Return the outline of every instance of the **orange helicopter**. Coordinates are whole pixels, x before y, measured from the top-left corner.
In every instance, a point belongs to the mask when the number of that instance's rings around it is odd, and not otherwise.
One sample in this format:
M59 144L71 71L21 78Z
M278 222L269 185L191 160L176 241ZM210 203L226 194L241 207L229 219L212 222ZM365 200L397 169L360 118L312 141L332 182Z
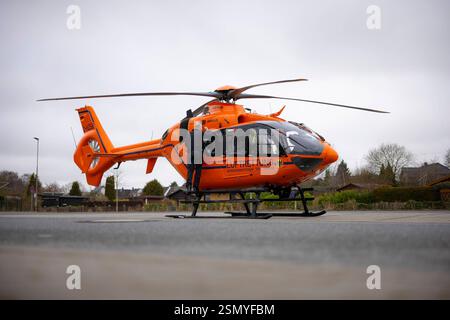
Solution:
M278 112L262 116L235 102L241 99L280 99L313 103L380 113L389 113L385 111L312 100L243 93L248 90L259 86L308 80L301 78L256 84L238 88L231 86L223 86L211 92L148 92L41 99L39 101L140 96L161 96L180 95L201 96L214 98L193 111L189 109L183 119L168 129L160 138L145 142L118 147L114 146L103 128L93 108L88 106L77 109L84 134L77 146L73 160L86 176L88 184L98 187L105 171L109 170L113 165L132 160L147 159L146 174L151 173L159 157L165 157L187 182L185 202L193 203L192 216L170 215L174 217L195 217L200 203L228 202L243 203L246 212L227 212L233 217L269 218L274 215L291 216L320 216L326 211L314 212L308 211L307 202L313 199L304 194L312 188L301 188L300 184L316 176L338 159L338 154L322 136L302 124L285 120L279 117L283 110L284 105ZM301 213L257 213L258 204L264 201L301 201L305 210ZM208 195L212 193L226 193L230 195L228 200L211 200ZM261 192L270 192L279 196L275 199L260 199Z

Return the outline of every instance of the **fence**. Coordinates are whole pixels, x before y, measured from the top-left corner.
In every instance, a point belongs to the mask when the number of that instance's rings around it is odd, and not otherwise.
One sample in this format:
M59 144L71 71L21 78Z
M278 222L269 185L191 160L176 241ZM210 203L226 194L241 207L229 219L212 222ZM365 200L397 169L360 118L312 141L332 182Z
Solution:
M21 197L13 196L0 196L0 211L22 211L22 199Z

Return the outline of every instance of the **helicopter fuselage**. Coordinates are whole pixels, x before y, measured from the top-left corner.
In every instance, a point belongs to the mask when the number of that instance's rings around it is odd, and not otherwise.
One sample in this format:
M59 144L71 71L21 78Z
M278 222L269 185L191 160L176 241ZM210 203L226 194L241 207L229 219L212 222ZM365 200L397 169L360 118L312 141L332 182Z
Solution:
M188 174L189 152L185 141L180 139L180 131L192 132L195 126L203 132L202 146L205 150L202 161L202 171L199 190L224 189L235 189L257 187L282 188L299 184L319 174L338 158L337 154L322 137L303 125L285 120L278 117L281 111L270 115L264 115L248 112L242 105L215 101L208 105L203 115L195 117L186 117L166 131L161 138L141 143L119 147L114 147L102 127L92 107L87 106L78 110L84 134L74 154L74 161L86 175L88 183L92 185L99 185L104 172L116 163L147 158L147 173L151 173L158 157L165 157L185 180ZM259 148L256 153L250 154L248 141L254 136L255 141L260 141L259 135L263 130L280 135L276 143L270 135L265 141L267 153L261 154ZM205 138L208 134L223 138L221 142L224 152L206 152L209 142ZM226 135L240 130L244 132L253 132L247 138L245 145L237 146L235 140L230 141ZM96 142L97 151L92 149L92 141ZM234 148L228 148L230 143L234 144Z
M217 102L208 105L207 111L201 116L188 119L187 131L192 131L196 123L201 123L202 131L218 131L223 138L223 154L216 155L205 152L203 162L203 167L200 185L200 189L222 189L260 187L286 187L299 184L319 174L339 157L326 140L305 126L279 118L277 114L263 115L247 112L242 105ZM246 132L253 129L256 133L260 130L278 132L280 136L278 144L273 143L268 147L275 149L273 153L262 156L258 154L251 156L247 149L239 155L239 149L234 140L234 152L226 153L228 142L226 136L229 131L235 131L240 129ZM165 135L161 145L174 145L174 148L165 148L164 155L185 179L187 174L187 163L186 149L180 148L178 137L174 132L183 124L180 123L170 128ZM177 144L180 151L178 161L174 161L174 149ZM248 142L243 148L249 148Z

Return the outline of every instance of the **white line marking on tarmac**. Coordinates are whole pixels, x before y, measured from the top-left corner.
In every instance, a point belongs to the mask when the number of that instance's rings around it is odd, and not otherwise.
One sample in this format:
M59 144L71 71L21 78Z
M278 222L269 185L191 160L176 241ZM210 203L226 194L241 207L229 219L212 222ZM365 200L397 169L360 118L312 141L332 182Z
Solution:
M50 238L53 236L50 234L38 234L37 237L40 238Z
M92 223L118 223L135 222L148 222L152 220L133 219L99 219L97 220L91 220L79 221L77 222Z

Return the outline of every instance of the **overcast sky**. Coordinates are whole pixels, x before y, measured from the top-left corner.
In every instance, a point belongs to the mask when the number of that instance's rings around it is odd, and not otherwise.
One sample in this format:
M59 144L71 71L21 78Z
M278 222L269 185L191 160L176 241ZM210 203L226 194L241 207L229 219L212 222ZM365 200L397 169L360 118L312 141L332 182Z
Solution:
M378 114L290 101L262 100L241 100L248 106L263 114L276 111L284 102L288 105L282 116L286 119L305 123L328 140L352 169L364 165L364 156L370 149L384 142L401 144L415 154L417 161L442 160L445 150L450 148L450 86L449 1L360 1L194 1L0 1L0 169L28 173L35 171L36 147L34 136L41 138L40 177L45 184L55 181L63 184L75 180L87 183L72 159L74 144L70 127L78 140L83 133L75 108L88 104L93 106L114 145L119 146L156 138L185 115L186 109L203 104L207 98L197 97L143 97L36 103L35 99L48 97L147 91L209 91L226 84L238 86L303 76L311 81L253 89L249 92L328 101L389 110L392 114ZM175 180L182 183L181 178L165 159L159 159L152 175L145 175L146 161L127 162L121 165L123 187L141 187L151 179L156 178L166 185ZM69 30L66 23L69 16L66 12L68 5L78 5L81 10L81 29ZM381 30L367 29L367 8L376 4L381 10Z

